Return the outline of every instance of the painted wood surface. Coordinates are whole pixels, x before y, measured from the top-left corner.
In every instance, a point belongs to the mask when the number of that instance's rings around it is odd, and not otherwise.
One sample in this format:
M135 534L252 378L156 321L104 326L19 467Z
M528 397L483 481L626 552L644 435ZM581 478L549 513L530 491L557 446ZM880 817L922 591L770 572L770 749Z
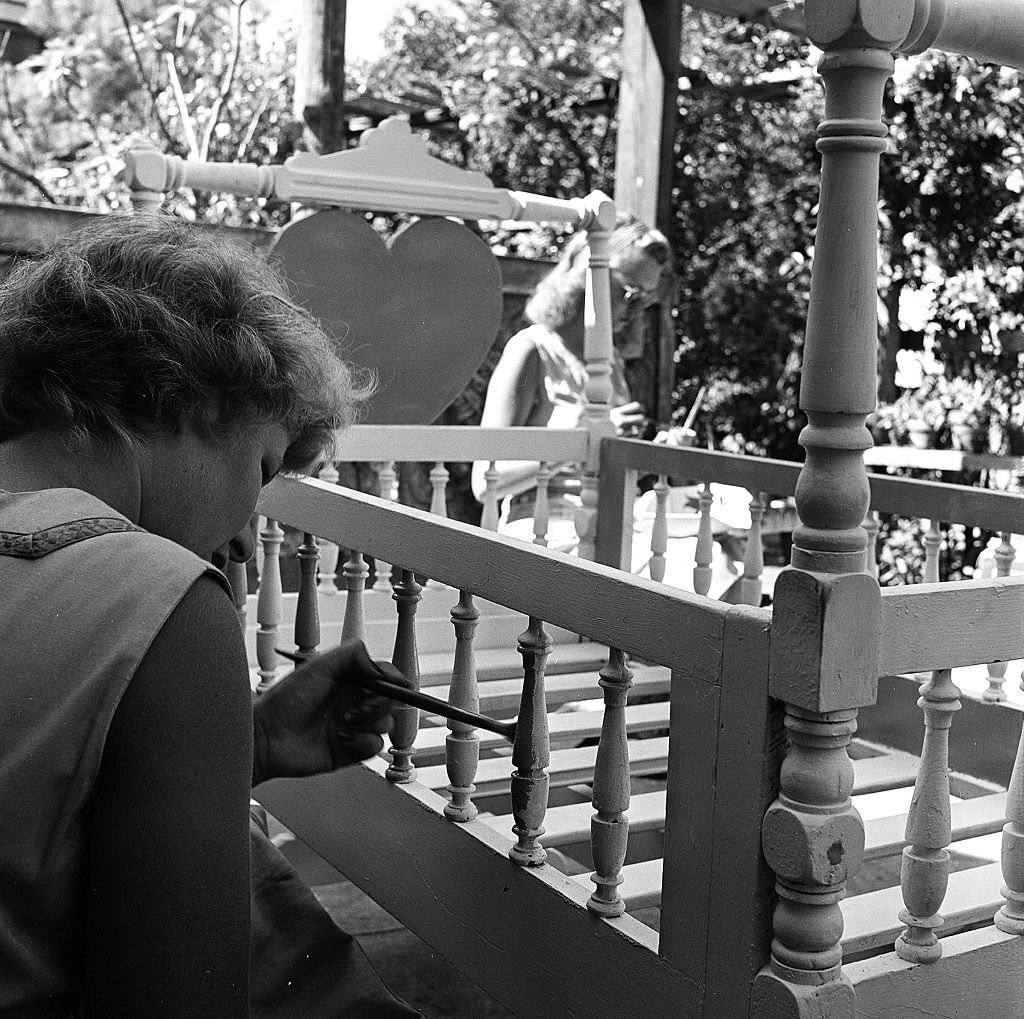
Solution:
M385 241L360 213L329 208L290 222L279 234L272 253L287 279L292 299L314 315L347 361L375 377L379 385L362 409L361 419L370 424L430 425L468 385L495 343L501 321L502 301L499 265L487 242L465 225L443 217L415 220Z
M882 631L878 672L885 675L1024 658L1024 578L992 578L984 580L951 583L923 584L882 589Z
M414 509L385 503L375 497L308 479L278 478L264 490L259 506L261 513L280 516L307 531L400 563L410 563L430 577L619 648L643 659L679 669L698 678L717 675L721 649L721 621L729 607L594 563L590 563L457 522L445 521Z
M856 988L856 1016L860 1019L983 1019L1022 1019L1024 1012L1019 989L1024 985L1024 941L984 927L945 939L943 958L934 965L925 967L901 961L893 953L845 966L845 972Z
M394 788L382 780L383 761L299 782L279 780L258 787L256 797L283 823L307 834L323 857L438 951L457 960L470 960L474 981L528 1019L551 1019L551 1015L567 1015L566 1006L591 1019L616 1019L636 1013L638 987L643 988L644 1014L652 1019L684 1019L701 1015L701 989L657 956L657 935L630 915L605 920L586 912L589 891L551 867L518 868L505 856L512 841L477 820L458 825L443 821L444 799L414 783ZM584 977L573 984L571 1003L564 996L569 973ZM600 973L629 974L625 980L597 980ZM566 936L571 916L581 923Z

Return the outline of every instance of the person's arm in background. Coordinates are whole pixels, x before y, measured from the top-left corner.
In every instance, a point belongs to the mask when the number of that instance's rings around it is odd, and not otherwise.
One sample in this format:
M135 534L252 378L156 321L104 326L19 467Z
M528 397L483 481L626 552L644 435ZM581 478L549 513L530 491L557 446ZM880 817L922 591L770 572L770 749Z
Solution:
M544 376L541 358L536 346L523 332L514 335L508 340L488 384L480 426L494 428L523 426L527 423L543 389ZM539 468L539 461L500 460L494 464L499 476L498 487L500 492L520 481L526 490ZM486 489L485 473L489 466L487 461L477 461L473 466L472 483L474 496L482 502Z
M162 627L135 674L113 718L102 761L90 825L83 974L85 1017L144 1016L150 1019L241 1019L247 1017L250 926L249 815L252 739L251 693L242 638L233 606L213 578L203 576L192 587Z

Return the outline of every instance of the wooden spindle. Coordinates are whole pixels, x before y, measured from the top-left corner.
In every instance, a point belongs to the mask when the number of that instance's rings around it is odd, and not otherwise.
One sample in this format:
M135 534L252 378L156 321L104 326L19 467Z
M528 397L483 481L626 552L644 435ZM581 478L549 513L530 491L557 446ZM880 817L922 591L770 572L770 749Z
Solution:
M581 483L581 505L573 516L578 539L579 557L592 561L595 557L597 517L599 503L598 478L596 474L584 474Z
M546 662L552 642L541 620L531 617L528 629L519 636L518 649L523 658L524 682L512 757L515 770L511 779L511 802L514 821L513 830L518 842L509 850L510 859L520 866L537 866L545 862L547 853L537 840L544 832L543 822L547 808L549 777L546 770L550 759L550 747L544 682Z
M866 545L866 572L877 580L878 574L878 566L877 549L878 535L880 528L880 519L877 511L870 510L866 516L862 525L867 536Z
M336 578L340 549L335 542L322 538L318 538L319 556L319 582L317 590L320 594L330 597L338 594ZM320 469L318 478L326 483L336 485L339 479L339 473L333 463L329 461Z
M599 500L600 443L603 438L614 437L615 431L610 418L610 406L614 389L612 381L613 331L611 312L611 284L609 268L609 238L615 224L615 205L605 196L596 191L585 199L589 206L585 225L588 232L588 257L584 301L584 361L587 373L583 422L589 428L588 452L581 479L581 507L575 515L580 557L592 561L595 556L597 517Z
M766 812L762 826L763 856L777 877L769 963L755 979L749 1014L851 1018L855 1012L854 989L841 973L843 918L839 903L864 854L865 826L852 802L853 770L847 748L857 724L858 709L876 701L881 627L881 596L876 579L866 572L866 534L861 524L869 508L870 488L862 453L873 444L864 422L875 406L877 386L878 158L887 147L887 129L881 120L883 91L894 66L892 51L906 34L913 0L890 2L805 0L808 36L823 51L818 67L825 89L825 117L818 129L817 149L821 152L821 184L801 378L800 405L808 420L799 438L807 453L794 491L799 522L794 531L791 566L781 572L775 584L768 692L783 705L791 744L779 774L779 795Z
M480 526L489 531L497 531L499 522L499 509L497 495L497 487L499 479L499 474L496 468L496 462L492 459L484 475L485 481L485 491L483 501L483 507Z
M995 926L1005 933L1024 936L1024 732L1022 732L1008 788L1006 800L1006 822L1003 828L1001 851L1001 868L1004 885L1001 891L1005 901L994 917Z
M951 828L948 739L953 713L961 709L960 692L951 679L951 669L936 670L923 688L918 704L924 711L925 731L919 769L905 831L907 845L903 850L901 865L901 885L905 907L898 918L907 925L895 942L895 951L899 957L909 962L922 963L933 962L942 956L942 948L935 932L944 922L939 910L945 897L950 869Z
M450 475L443 462L436 462L428 475L432 490L430 512L440 517L447 518L446 488Z
M695 593L707 595L710 589L712 574L712 560L714 552L714 544L712 528L711 509L713 498L710 483L706 482L701 490L698 503L699 515L698 532L695 553L695 562L693 576Z
M280 548L285 534L276 520L268 519L258 535L263 552L263 560L257 599L257 621L256 650L259 677L258 689L265 689L274 683L280 660L276 653L283 607L283 593L280 568Z
M593 805L596 811L591 820L591 842L595 871L591 878L596 886L587 903L587 908L599 916L609 917L622 915L626 907L618 889L622 882L621 873L627 852L629 820L626 813L630 800L630 772L625 712L632 675L623 652L609 648L609 659L601 671L599 682L604 691L604 713L595 766L593 789Z
M365 590L369 569L361 553L351 549L342 570L347 594L342 629L342 640L354 639L365 640Z
M378 481L378 498L391 502L399 502L398 487L398 476L395 461L383 461L375 464ZM378 558L375 561L375 572L378 580L387 581L392 577L393 565Z
M454 821L463 822L473 819L479 813L471 798L479 759L479 736L474 726L459 721L448 720L449 733L446 737L446 763L451 799L444 809L445 816ZM479 711L479 698L474 649L474 638L479 616L472 594L462 590L458 602L451 610L452 623L455 631L456 645L449 695L450 704L475 712Z
M403 569L399 580L394 586L393 597L397 606L398 620L392 662L412 683L415 690L420 689L420 679L416 627L417 604L421 598L421 585L417 582L413 571ZM406 783L415 779L415 769L412 764L413 748L419 725L419 709L413 706L396 704L392 712L393 722L390 753L392 759L386 771L386 777L393 783Z
M549 488L552 472L548 463L540 462L536 475L536 482L534 512L534 543L545 548L548 544L547 537L549 525Z
M937 583L940 579L940 573L939 569L942 538L937 521L929 519L923 540L925 550L924 583Z
M763 495L757 494L750 503L751 526L748 533L744 555L744 566L739 588L740 602L747 605L760 606L762 597L763 581L764 553L762 533L762 524L765 503Z
M320 626L318 600L317 570L319 562L319 550L316 538L310 533L304 532L302 542L297 549L297 556L299 563L299 577L294 628L294 636L295 644L300 655L313 655L320 641Z
M666 569L666 555L668 542L667 506L669 491L668 479L664 474L657 478L653 488L655 495L655 510L651 536L649 571L650 578L660 582L664 580Z
M262 576L264 559L265 554L263 541L257 539L254 558L256 577L257 591ZM257 535L267 528L267 519L260 515L257 519Z
M1001 702L1007 699L1005 685L1007 666L1007 662L996 662L987 664L988 687L983 691L982 697L986 702ZM1015 557L1015 549L1011 541L1011 534L1003 531L1000 536L1000 541L994 553L997 577L1009 577Z

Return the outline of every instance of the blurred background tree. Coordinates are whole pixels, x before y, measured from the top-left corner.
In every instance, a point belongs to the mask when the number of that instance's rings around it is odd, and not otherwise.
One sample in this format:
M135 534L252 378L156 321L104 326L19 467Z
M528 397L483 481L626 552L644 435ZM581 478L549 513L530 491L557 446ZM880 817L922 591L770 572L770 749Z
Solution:
M290 31L266 24L270 0L213 0L169 4L148 0L37 0L29 6L30 22L47 39L43 52L14 66L0 64L0 147L2 196L9 200L46 201L104 211L123 209L127 197L117 178L123 167L120 154L133 145L147 143L188 158L280 162L293 152L303 132L291 113L291 92L294 75L294 47ZM287 208L260 200L208 195L175 197L175 212L186 217L233 225L277 225L287 219Z
M822 108L808 43L799 36L685 8L670 236L676 255L676 409L683 416L704 384L701 436L721 449L799 458L798 369L813 244L818 162L813 136ZM16 66L0 65L0 198L45 201L105 211L123 208L120 153L141 141L192 158L280 163L310 138L294 115L295 31L270 0L103 0L32 0L29 16L48 41L42 53ZM933 370L993 388L989 409L1007 423L1024 416L1017 401L1024 344L1021 243L1024 142L1018 73L930 53L901 61L885 100L894 146L882 165L880 204L880 393L887 404L899 396L896 359L901 350L930 346ZM421 104L444 113L429 133L438 156L486 172L499 185L570 196L598 187L613 194L621 25L621 0L450 0L443 5L409 2L392 17L379 59L347 55L346 99L367 95ZM183 216L231 225L282 226L291 210L262 200L188 194L173 199ZM507 232L496 237L497 252L544 258L557 254L562 239L556 232Z

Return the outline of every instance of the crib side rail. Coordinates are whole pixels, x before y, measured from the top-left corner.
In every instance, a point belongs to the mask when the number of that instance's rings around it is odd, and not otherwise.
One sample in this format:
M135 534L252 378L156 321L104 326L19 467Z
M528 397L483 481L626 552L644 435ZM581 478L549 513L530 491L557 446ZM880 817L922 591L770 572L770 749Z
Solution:
M285 521L302 530L423 573L436 580L667 667L716 677L721 648L721 621L729 607L640 578L632 578L606 566L575 559L484 530L313 479L279 478L265 489L257 510L270 518ZM615 606L614 612L597 612L596 606ZM688 634L685 644L678 639L681 632Z

